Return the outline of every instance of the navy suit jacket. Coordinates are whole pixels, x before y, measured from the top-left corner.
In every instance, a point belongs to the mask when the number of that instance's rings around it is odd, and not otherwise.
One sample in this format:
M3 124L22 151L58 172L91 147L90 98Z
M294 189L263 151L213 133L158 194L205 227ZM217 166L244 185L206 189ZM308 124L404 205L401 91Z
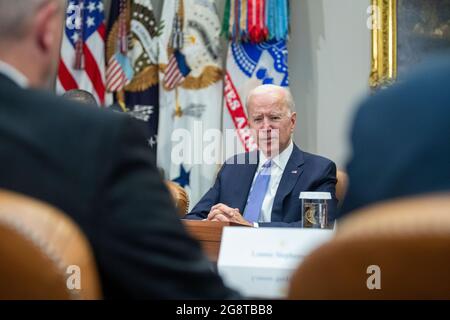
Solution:
M271 219L271 223L260 223L259 227L301 227L301 202L298 195L303 191L314 191L331 192L332 198L329 208L330 221L334 221L337 203L335 195L336 175L336 165L328 159L301 151L298 147L294 145L293 151L284 171L274 200ZM212 206L216 204L221 203L233 208L239 208L240 212L244 212L250 190L258 164L249 164L249 159L258 159L256 151L251 153L236 155L225 163L219 173L213 186L186 217L186 219L205 219L209 213ZM246 161L238 161L244 159Z

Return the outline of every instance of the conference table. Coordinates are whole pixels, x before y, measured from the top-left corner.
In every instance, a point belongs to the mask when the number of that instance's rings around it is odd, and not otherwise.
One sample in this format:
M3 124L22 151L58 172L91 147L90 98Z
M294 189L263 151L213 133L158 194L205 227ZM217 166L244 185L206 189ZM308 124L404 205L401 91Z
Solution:
M201 243L203 250L211 262L217 264L219 255L221 239L222 239L223 228L231 226L248 227L248 226L242 224L230 222L222 222L195 220L182 220L183 224L191 235Z

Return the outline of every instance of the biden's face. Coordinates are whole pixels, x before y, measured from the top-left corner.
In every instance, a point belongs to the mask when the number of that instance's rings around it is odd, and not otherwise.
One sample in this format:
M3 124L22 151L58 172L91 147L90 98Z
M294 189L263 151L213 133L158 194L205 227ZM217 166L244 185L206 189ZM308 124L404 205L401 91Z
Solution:
M252 96L248 103L248 109L249 123L258 145L259 149L268 157L273 157L284 151L290 143L292 134L295 128L296 118L296 114L290 111L283 101L282 96L276 94L260 94Z

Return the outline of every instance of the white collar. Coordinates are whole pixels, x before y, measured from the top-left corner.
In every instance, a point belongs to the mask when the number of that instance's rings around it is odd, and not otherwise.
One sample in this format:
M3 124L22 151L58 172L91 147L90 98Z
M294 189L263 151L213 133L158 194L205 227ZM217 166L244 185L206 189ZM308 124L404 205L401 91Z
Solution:
M285 168L293 151L293 143L291 139L290 143L286 149L272 159L273 163L277 166L278 166L283 172ZM259 150L259 162L258 169L259 169L266 163L268 159L261 150L260 152Z
M25 75L9 64L4 62L0 60L0 74L3 74L18 85L23 88L27 88L29 85L29 81Z

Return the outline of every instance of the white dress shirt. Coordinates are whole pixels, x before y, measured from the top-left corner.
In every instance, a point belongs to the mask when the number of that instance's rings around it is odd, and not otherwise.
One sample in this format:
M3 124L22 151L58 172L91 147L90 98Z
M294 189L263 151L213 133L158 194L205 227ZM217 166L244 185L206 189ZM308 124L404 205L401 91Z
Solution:
M21 87L26 89L29 85L29 81L26 76L22 74L22 73L12 66L0 60L0 74L4 75L11 80Z
M258 222L271 222L271 217L274 200L279 185L285 168L288 162L293 150L293 144L292 139L287 148L283 152L272 159L272 164L270 174L271 175L268 188L262 205L261 212ZM269 159L265 156L263 152L259 151L259 161L258 168L254 176L252 187L255 182L257 176L263 168L262 167ZM254 227L258 227L258 223L254 223Z

